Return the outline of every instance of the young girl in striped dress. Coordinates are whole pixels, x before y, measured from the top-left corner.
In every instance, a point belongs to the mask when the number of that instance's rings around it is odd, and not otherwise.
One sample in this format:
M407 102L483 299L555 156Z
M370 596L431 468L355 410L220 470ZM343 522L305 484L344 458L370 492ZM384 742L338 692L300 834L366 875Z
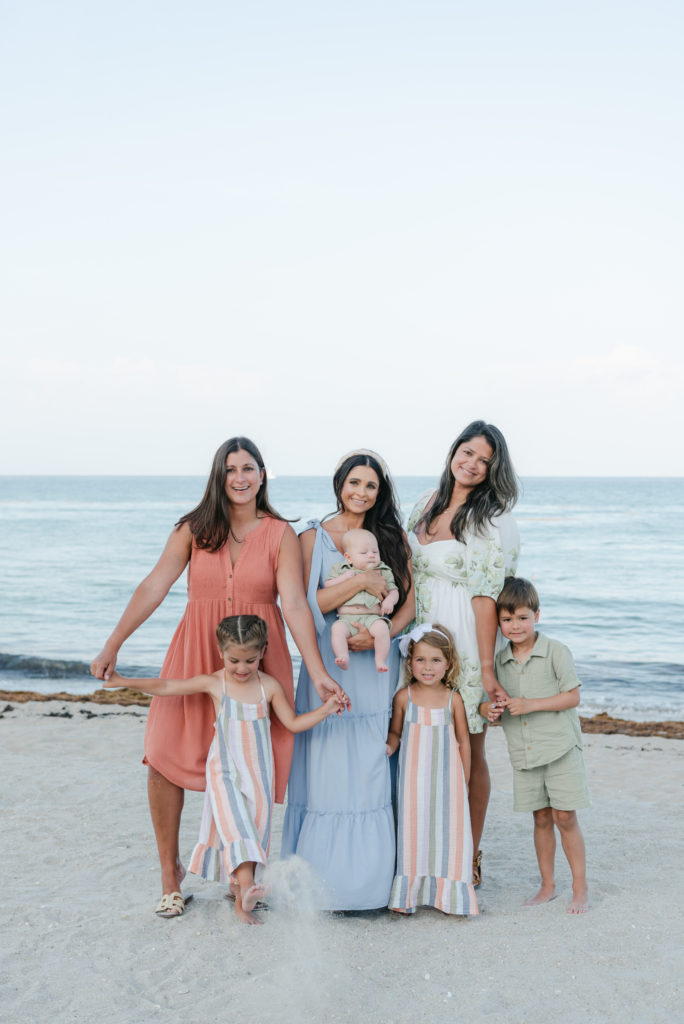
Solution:
M289 704L284 691L278 680L257 671L267 644L267 624L254 614L225 617L215 630L225 667L210 675L201 675L184 680L124 678L114 671L104 687L129 687L156 695L171 696L205 693L212 698L216 714L215 735L208 754L206 769L207 784L199 839L192 855L189 870L205 878L229 882L235 897L235 910L239 921L248 924L261 924L253 911L265 892L259 881L268 856L273 798L273 755L270 736L269 708L273 709L284 726L295 733L307 730L341 709L340 698L332 696L318 708L297 717ZM179 892L163 896L157 911L161 916L172 917L182 913L182 898Z
M398 816L397 849L397 873L394 879L389 904L390 909L407 914L414 913L417 906L432 906L447 914L477 915L478 907L472 881L472 861L473 849L467 791L470 769L469 733L463 701L453 686L458 674L458 662L453 639L447 628L437 624L422 624L400 640L400 651L406 659L405 676L407 685L395 695L387 745L388 756L400 747L397 786Z

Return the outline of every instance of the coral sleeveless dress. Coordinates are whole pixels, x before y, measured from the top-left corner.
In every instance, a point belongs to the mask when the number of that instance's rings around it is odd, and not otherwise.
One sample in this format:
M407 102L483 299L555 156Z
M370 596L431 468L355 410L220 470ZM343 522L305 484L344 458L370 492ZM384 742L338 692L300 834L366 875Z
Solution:
M401 739L397 785L398 820L397 833L397 872L393 884L389 904L390 909L401 909L413 914L417 906L432 906L447 914L478 915L477 899L471 882L473 849L467 790L459 748L451 718L452 691L447 707L436 709L425 708L412 703L410 686Z
M191 856L189 871L209 880L228 882L235 869L245 861L256 863L255 880L259 882L268 857L272 811L273 754L271 746L268 707L262 684L261 700L256 703L246 703L232 698L226 693L224 672L224 691L215 726L215 736L209 751L206 767L207 786L198 842Z
M279 549L287 523L265 515L259 526L246 537L238 559L232 564L228 543L215 553L198 548L193 541L187 578L188 600L185 612L175 632L160 673L161 678L185 678L215 671L222 667L215 631L220 620L228 615L255 614L265 620L268 627L268 647L260 668L281 682L290 703L294 707L292 667L287 645L283 617L277 604L276 573ZM214 734L215 716L213 702L206 693L182 697L154 697L150 708L145 737L145 760L170 781L184 789L204 790L206 784L205 765ZM274 716L271 733L275 760L275 801L283 802L287 785L294 738Z

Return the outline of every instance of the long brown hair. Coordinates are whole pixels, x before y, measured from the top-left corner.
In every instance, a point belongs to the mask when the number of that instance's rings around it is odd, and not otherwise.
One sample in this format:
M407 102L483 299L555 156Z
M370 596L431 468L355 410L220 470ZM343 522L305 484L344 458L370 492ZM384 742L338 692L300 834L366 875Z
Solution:
M175 525L178 527L187 522L198 547L213 552L217 551L227 542L230 529L230 503L225 491L226 477L226 460L228 455L240 451L245 451L254 459L263 477L256 499L257 510L264 514L279 520L284 519L269 504L267 492L267 478L263 459L257 446L247 437L233 437L223 443L215 453L203 498L195 508L181 517Z
M488 465L486 479L470 491L464 504L457 509L450 524L452 534L456 540L463 542L467 533L482 534L486 525L493 518L513 508L518 496L518 484L505 439L500 429L479 419L471 423L463 430L450 447L435 499L428 511L423 513L416 526L423 525L427 534L438 516L448 508L455 482L451 467L451 463L458 447L478 436L483 436L492 449L492 458Z
M364 517L363 528L374 534L377 540L382 561L390 567L399 593L397 608L405 601L410 588L409 556L410 552L402 529L398 505L391 478L373 456L363 453L353 453L338 466L333 478L333 486L337 502L337 512L343 512L342 491L345 480L356 466L365 466L371 468L376 473L379 483L378 495L372 508L367 510Z

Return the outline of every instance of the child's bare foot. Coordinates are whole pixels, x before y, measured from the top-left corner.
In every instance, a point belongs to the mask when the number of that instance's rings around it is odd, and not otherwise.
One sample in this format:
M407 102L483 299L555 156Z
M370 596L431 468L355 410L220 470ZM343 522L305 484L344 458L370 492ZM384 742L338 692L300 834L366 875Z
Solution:
M547 885L542 885L537 893L533 896L524 901L523 906L528 907L539 905L550 901L556 898L556 890L555 885L545 886Z
M582 914L587 912L589 908L588 893L588 889L584 888L573 893L573 897L565 911L569 914Z
M349 664L349 656L342 657L344 656L340 656L335 658L335 664L339 667L344 670L348 670Z
M257 904L266 894L264 887L259 885L254 884L248 888L245 892L241 893L241 901L242 907L245 911L249 912L253 911Z
M253 912L257 902L264 894L264 889L260 886L252 885L244 893L237 896L235 902L235 914L242 923L250 925L261 925L263 923Z
M376 662L376 669L378 673L386 672L388 671L388 667L385 662L377 664Z

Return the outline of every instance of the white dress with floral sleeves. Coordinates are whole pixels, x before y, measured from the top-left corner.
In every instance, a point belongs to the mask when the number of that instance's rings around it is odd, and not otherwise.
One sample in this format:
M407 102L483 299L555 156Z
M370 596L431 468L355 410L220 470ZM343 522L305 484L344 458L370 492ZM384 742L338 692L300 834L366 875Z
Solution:
M455 638L460 668L457 686L464 702L470 733L480 733L484 727L478 709L484 698L472 598L476 596L486 596L496 600L503 586L504 577L515 574L519 553L519 535L514 517L506 512L491 521L481 536L469 535L464 543L452 539L421 544L415 534L414 529L433 491L423 494L412 511L408 524L408 539L411 548L416 600L416 623L437 622L449 628ZM502 644L500 633L497 638L497 651Z

